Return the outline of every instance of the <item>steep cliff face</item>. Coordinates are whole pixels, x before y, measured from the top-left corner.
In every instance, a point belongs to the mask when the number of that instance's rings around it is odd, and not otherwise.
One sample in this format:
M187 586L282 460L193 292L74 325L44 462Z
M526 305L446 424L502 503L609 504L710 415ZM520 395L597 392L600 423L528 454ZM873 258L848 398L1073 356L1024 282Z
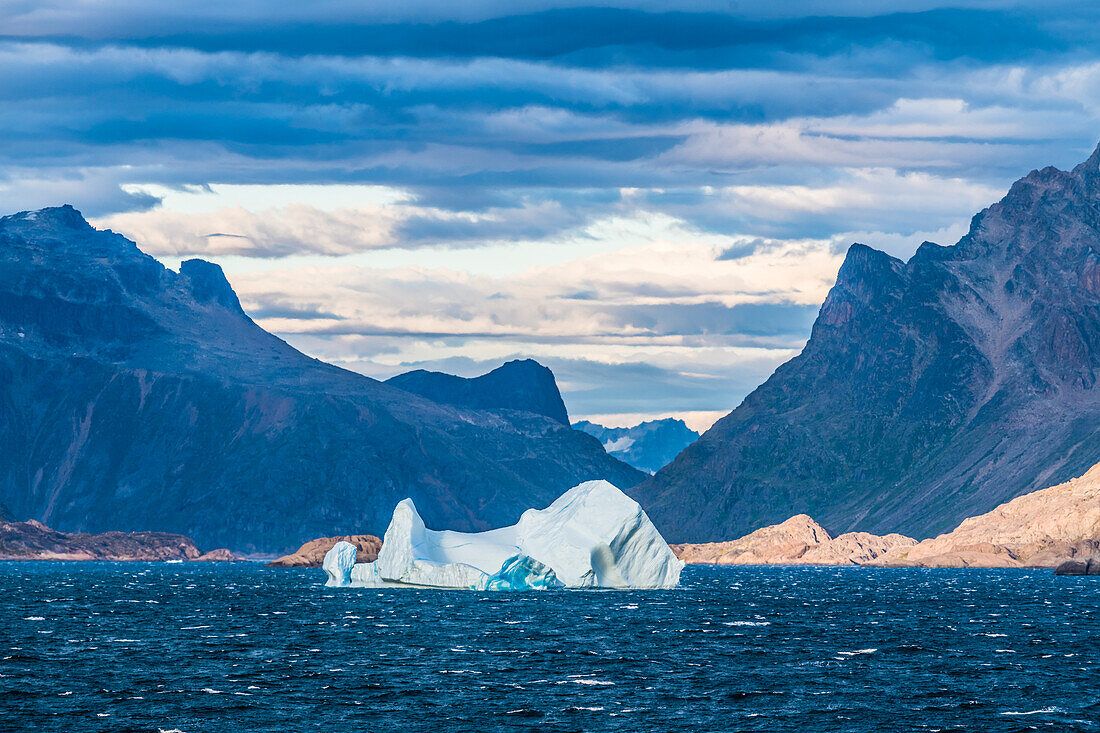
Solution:
M975 216L969 233L951 248L925 242L907 263L859 244L852 246L820 313L806 347L667 467L633 491L669 540L716 540L735 537L801 512L812 515L833 533L855 529L929 537L1019 495L1082 473L1100 457L1100 392L1095 387L1100 358L1100 149L1071 172L1047 168L1020 179L1001 201Z
M525 508L547 505L563 491L585 480L601 477L627 488L643 476L607 455L597 440L528 409L482 409L438 403L304 356L248 319L217 265L193 260L174 274L119 235L94 230L69 206L0 218L0 503L14 520L36 519L64 531L155 530L184 533L202 546L228 546L236 550L286 553L312 537L384 530L397 500L412 496L429 524L475 531L514 522Z

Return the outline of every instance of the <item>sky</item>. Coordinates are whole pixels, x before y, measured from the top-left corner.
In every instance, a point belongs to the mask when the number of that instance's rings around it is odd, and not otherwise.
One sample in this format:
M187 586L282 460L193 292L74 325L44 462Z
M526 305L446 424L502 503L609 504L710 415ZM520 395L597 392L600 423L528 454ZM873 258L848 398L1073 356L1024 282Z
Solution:
M603 2L315 0L311 3L0 0L0 214L71 202L96 225L124 233L171 268L194 256L219 262L254 320L308 354L381 379L417 367L474 377L512 358L535 358L554 370L572 417L619 425L673 415L700 429L727 412L802 347L849 244L858 241L907 259L924 239L951 245L966 231L970 217L1034 167L1072 167L1100 141L1100 5L1080 2L774 1Z

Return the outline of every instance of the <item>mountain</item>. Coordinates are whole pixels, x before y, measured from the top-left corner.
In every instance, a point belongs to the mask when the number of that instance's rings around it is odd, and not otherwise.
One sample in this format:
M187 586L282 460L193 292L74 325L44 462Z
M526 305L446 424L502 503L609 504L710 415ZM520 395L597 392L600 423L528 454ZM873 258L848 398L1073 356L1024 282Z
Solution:
M515 522L525 508L547 505L572 485L599 477L628 488L644 475L608 456L595 439L545 415L523 409L474 408L441 403L307 357L257 326L245 313L218 265L196 260L185 262L178 273L168 270L119 234L93 229L75 209L65 206L0 218L0 456L0 504L13 519L35 519L63 531L154 530L185 534L202 546L224 546L247 552L289 552L313 537L384 531L397 501L411 496L430 525L478 531ZM543 374L531 392L547 392Z
M568 414L551 370L532 359L510 361L486 374L470 379L433 371L417 370L395 376L385 383L439 403L477 409L503 409L520 410L548 417L568 426Z
M574 422L573 427L592 435L601 441L609 454L636 468L651 474L668 464L687 446L698 438L699 434L689 428L682 420L670 418L644 422L628 428L611 428L585 421Z
M860 244L852 245L815 323L807 346L670 464L632 491L670 542L725 540L801 513L812 515L833 534L858 529L880 534L898 532L919 538L941 533L1012 498L1083 473L1100 458L1100 391L1095 387L1100 358L1100 149L1069 173L1051 167L1034 171L1014 184L1003 200L975 215L968 233L953 247L924 242L907 263Z

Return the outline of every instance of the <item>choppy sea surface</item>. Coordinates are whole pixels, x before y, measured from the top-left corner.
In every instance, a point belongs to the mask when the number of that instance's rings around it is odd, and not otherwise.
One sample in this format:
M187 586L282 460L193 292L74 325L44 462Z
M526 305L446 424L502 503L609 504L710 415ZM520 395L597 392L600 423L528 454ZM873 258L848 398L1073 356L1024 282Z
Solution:
M821 568L686 568L681 589L665 591L554 591L523 593L324 588L320 570L276 569L247 564L0 563L0 729L7 731L518 731L1100 731L1100 578L1055 577L1048 571Z

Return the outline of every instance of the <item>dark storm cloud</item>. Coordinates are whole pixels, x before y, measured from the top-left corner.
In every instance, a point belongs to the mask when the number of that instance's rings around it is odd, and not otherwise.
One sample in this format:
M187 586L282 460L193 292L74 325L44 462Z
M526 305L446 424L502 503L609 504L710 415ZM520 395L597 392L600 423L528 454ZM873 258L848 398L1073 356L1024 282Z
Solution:
M1098 17L1094 8L1062 6L1077 23L1066 24L1062 18L1044 11L1050 4L1025 9L939 8L856 17L809 12L806 17L763 18L743 15L712 12L656 12L614 7L566 7L531 13L518 12L477 20L432 19L428 21L332 18L288 18L283 22L260 13L209 24L200 14L177 19L173 32L163 33L164 23L152 17L143 25L150 33L123 20L90 35L86 42L121 42L142 46L175 46L211 51L263 51L294 55L320 54L458 58L491 56L538 60L563 58L580 67L619 64L713 68L786 66L799 56L832 56L854 48L893 44L916 46L937 59L965 58L983 61L1017 60L1038 54L1064 52L1097 36L1088 22ZM53 29L39 25L25 35L67 38L83 30L61 24ZM894 58L894 65L918 62L911 55Z
M386 11L346 1L274 8L267 3L189 3L185 10L154 3L113 0L101 3L9 2L0 9L0 145L10 189L0 189L0 206L38 200L17 190L49 180L92 214L146 208L156 201L93 184L116 180L181 186L210 183L369 183L407 187L423 205L476 212L493 208L510 214L460 222L413 216L398 232L411 244L549 237L577 229L620 204L617 188L646 188L645 203L709 232L747 231L764 236L824 236L847 226L830 212L801 214L797 221L745 211L701 195L701 188L816 178L826 184L845 165L924 169L1000 184L1039 161L1067 162L1094 142L1094 115L1072 99L1043 99L1020 84L981 76L1007 63L1025 75L1091 61L1099 53L1100 7L1078 3L898 2L883 14L876 3L799 3L800 12L771 3L691 2L670 13L659 3L412 3ZM952 98L1011 117L1016 107L1049 107L1042 129L981 129L898 133L853 128L820 133L798 154L747 144L699 149L700 124L766 126L807 118L867 118L903 99ZM883 217L870 217L854 225L879 226Z

